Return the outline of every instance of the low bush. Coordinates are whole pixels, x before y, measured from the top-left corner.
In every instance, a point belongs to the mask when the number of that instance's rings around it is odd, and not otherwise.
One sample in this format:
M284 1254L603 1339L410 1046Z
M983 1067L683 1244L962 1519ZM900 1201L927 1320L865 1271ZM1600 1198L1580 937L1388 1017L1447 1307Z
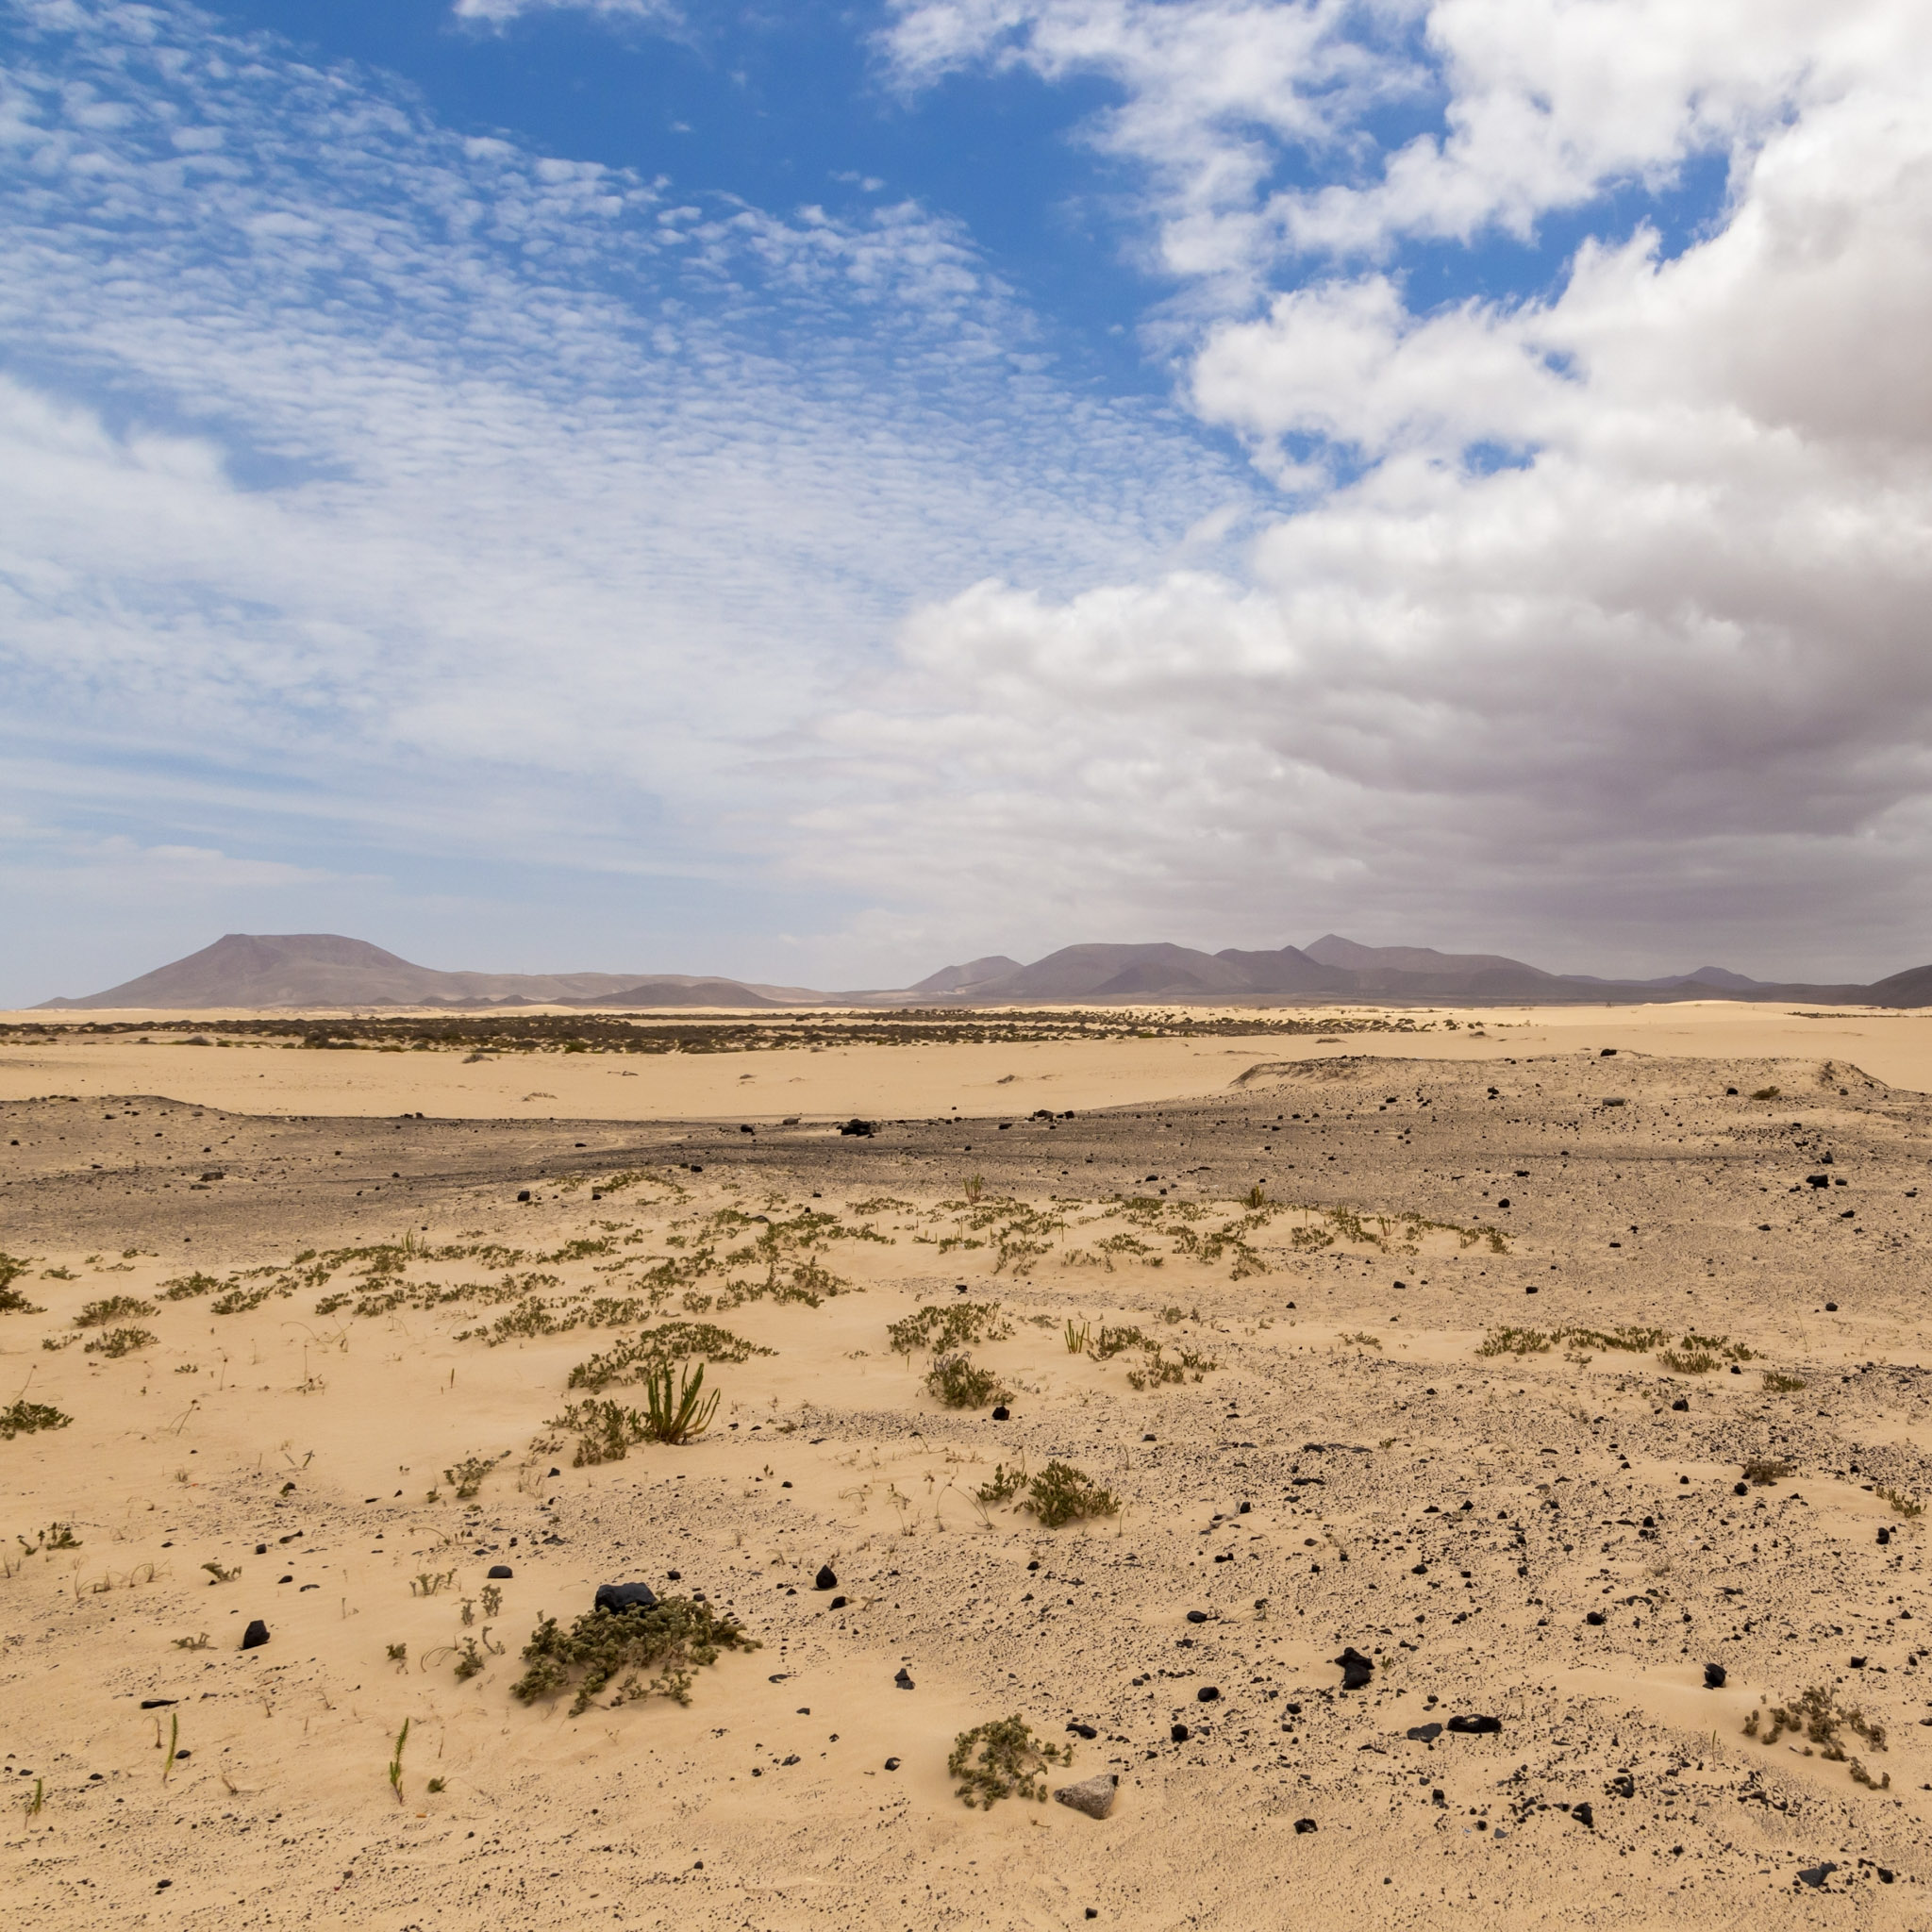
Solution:
M511 1691L523 1703L555 1696L576 1683L571 1715L580 1715L614 1679L618 1686L612 1706L658 1694L688 1705L695 1669L713 1665L725 1649L753 1650L761 1647L728 1613L719 1613L707 1601L666 1597L648 1609L613 1612L596 1607L579 1617L567 1632L555 1618L541 1616L522 1656L526 1669Z

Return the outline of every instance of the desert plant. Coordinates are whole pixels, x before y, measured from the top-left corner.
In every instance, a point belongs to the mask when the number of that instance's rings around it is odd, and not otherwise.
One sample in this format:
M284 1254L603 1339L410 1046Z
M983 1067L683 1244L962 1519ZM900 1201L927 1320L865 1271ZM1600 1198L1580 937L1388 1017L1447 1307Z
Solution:
M1338 1341L1371 1347L1379 1350L1384 1346L1381 1338L1370 1331L1354 1331L1341 1333L1338 1338Z
M84 1353L101 1355L111 1359L119 1359L126 1355L152 1345L158 1339L152 1331L133 1326L125 1326L110 1330L89 1341L84 1347Z
M130 1318L153 1316L157 1311L156 1306L151 1302L133 1296L116 1295L86 1304L73 1319L74 1325L81 1327L99 1327Z
M444 1479L451 1485L458 1500L470 1500L478 1494L484 1478L494 1467L494 1460L472 1455L454 1467L444 1471Z
M1757 1457L1743 1462L1740 1474L1748 1483L1757 1486L1771 1486L1791 1474L1791 1465L1781 1459L1770 1457Z
M178 1747L178 1713L171 1712L169 1741L166 1750L162 1782L168 1781Z
M408 1642L393 1642L386 1645L386 1659L406 1671L408 1663Z
M1755 1091L1750 1097L1755 1101L1771 1101L1781 1097L1781 1091L1776 1085L1771 1085Z
M646 1434L651 1441L680 1446L707 1432L720 1404L720 1391L704 1394L704 1366L686 1367L674 1389L672 1367L668 1364L647 1377L644 1383Z
M1762 1389L1765 1393L1791 1393L1803 1391L1807 1385L1805 1378L1794 1374L1773 1370L1762 1371Z
M212 1648L211 1640L207 1632L202 1632L192 1636L177 1637L172 1641L175 1647L187 1651L205 1651Z
M1091 1345L1091 1324L1083 1323L1076 1326L1071 1318L1066 1321L1063 1335L1064 1345L1068 1353L1076 1355L1086 1353Z
M1542 1332L1533 1329L1507 1325L1489 1331L1474 1352L1479 1357L1495 1357L1507 1354L1520 1356L1548 1352L1552 1339Z
M30 1821L40 1814L43 1807L43 1780L36 1777L31 1796L25 1803L25 1813L26 1820Z
M991 1505L1008 1503L1024 1488L1028 1480L1024 1459L1010 1468L997 1463L992 1477L986 1483L979 1486L975 1493L980 1503Z
M1881 1500L1885 1501L1897 1515L1908 1519L1915 1519L1924 1513L1924 1506L1895 1487L1888 1487L1875 1491Z
M949 1407L979 1408L1006 1399L1007 1392L994 1372L975 1366L964 1353L950 1353L936 1357L925 1379L928 1391Z
M446 1789L446 1781L441 1776L429 1778L425 1789L430 1794L441 1794ZM474 1059L482 1056L472 1056Z
M388 1778L394 1795L399 1805L404 1802L401 1788L403 1755L411 1722L406 1718L396 1738L392 1755L388 1767Z
M608 1685L622 1675L614 1704L659 1694L688 1705L694 1669L714 1664L723 1650L761 1648L731 1616L698 1599L662 1598L649 1609L607 1610L597 1607L580 1616L567 1632L551 1617L541 1616L524 1652L525 1674L512 1688L512 1694L525 1703L557 1695L576 1679L577 1689L570 1714L580 1715Z
M1874 1753L1887 1750L1887 1733L1882 1724L1867 1718L1858 1707L1840 1707L1833 1690L1813 1686L1789 1704L1752 1710L1743 1727L1743 1735L1768 1745L1774 1744L1787 1730L1808 1740L1806 1755L1810 1755L1812 1745L1826 1761L1847 1762L1854 1780L1874 1790L1890 1789L1889 1774L1874 1781L1857 1757L1850 1756L1841 1735L1848 1730Z
M485 1670L485 1660L475 1638L465 1638L458 1647L458 1659L454 1668L457 1680L462 1682Z
M65 1427L71 1424L72 1418L49 1405L30 1403L22 1398L0 1411L0 1440L12 1440L16 1435Z
M457 1572L453 1569L441 1573L420 1573L410 1583L411 1595L421 1597L431 1597L453 1586Z
M955 1794L970 1807L989 1808L1000 1799L1012 1796L1044 1802L1048 1793L1041 1774L1049 1766L1072 1763L1073 1745L1058 1746L1034 1739L1029 1726L1016 1714L1007 1719L986 1723L958 1734L948 1760L948 1772L958 1780Z
M1130 1325L1118 1328L1109 1328L1103 1324L1093 1342L1092 1352L1097 1359L1106 1360L1130 1347L1145 1348L1150 1345L1140 1327Z
M28 1271L29 1263L0 1251L0 1312L40 1313L45 1311L38 1305L32 1304L24 1293L12 1285L15 1279Z
M83 1544L74 1536L71 1524L56 1522L37 1533L35 1541L30 1545L24 1537L16 1536L15 1540L29 1556L55 1551L79 1548Z
M1038 1474L1031 1478L1025 1500L1020 1506L1035 1514L1044 1527L1058 1527L1071 1521L1118 1513L1119 1504L1109 1491L1096 1484L1077 1468L1059 1460L1053 1460Z
M912 1315L889 1324L888 1336L894 1352L906 1356L921 1348L941 1351L1004 1339L1011 1334L1011 1323L1003 1317L999 1302L980 1303L967 1301L945 1305L924 1305Z
M504 1594L499 1585L485 1584L480 1593L482 1610L485 1618L492 1618L500 1613Z
M199 1566L206 1572L210 1574L212 1583L217 1585L233 1581L242 1574L239 1566L225 1567L217 1560L210 1560Z

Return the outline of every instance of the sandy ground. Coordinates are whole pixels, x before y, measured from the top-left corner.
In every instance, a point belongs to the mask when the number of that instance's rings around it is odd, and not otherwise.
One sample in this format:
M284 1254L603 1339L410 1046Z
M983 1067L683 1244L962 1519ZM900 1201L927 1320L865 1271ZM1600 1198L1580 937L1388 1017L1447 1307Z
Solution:
M380 1116L418 1108L445 1118L774 1121L793 1112L808 1118L1079 1109L1213 1094L1254 1060L1292 1051L1317 1057L1409 1057L1420 1042L1404 1033L1339 1033L1333 1044L1232 1038L833 1047L762 1053L634 1057L518 1052L473 1062L463 1052L316 1054L239 1039L229 1047L140 1043L139 1035L86 1035L70 1017L0 1013L0 1026L50 1025L60 1037L25 1043L0 1033L0 1099L160 1093L236 1112ZM1932 1092L1932 1013L1823 1008L1815 1016L1780 1007L1717 1001L1647 1007L1440 1009L1404 1014L1362 1008L1431 1029L1421 1043L1430 1058L1455 1061L1618 1049L1693 1057L1843 1058L1890 1084ZM1289 1009L1188 1008L1203 1020L1282 1020ZM86 1018L103 1024L187 1016L98 1013ZM218 1040L222 1014L199 1015Z
M936 1926L1384 1924L1923 1924L1932 1867L1932 1646L1919 1502L1932 1488L1923 1323L1932 1103L1897 1077L1932 1041L1917 1019L1801 1020L1731 1006L1566 1015L1443 1039L865 1049L606 1064L103 1044L8 1047L0 1064L0 1241L31 1309L0 1314L0 1392L69 1420L0 1441L8 1518L0 1632L6 1898L19 1924ZM688 1703L514 1695L538 1617L578 1618L600 1583L632 1579L730 1611L759 1645L693 1671ZM701 1440L581 1464L570 1404L643 1401L621 1352L658 1333L723 1395ZM1108 1819L1017 1797L969 1810L946 1768L960 1731L1014 1715L1074 1758L1045 1781L1120 1777ZM894 1347L891 1324L998 1303L965 1346L1010 1410L942 1406L928 1346ZM1119 1506L1051 1529L994 1479L1063 1460ZM1772 1710L1817 1690L1824 1722L1767 1742ZM807 1090L746 1105L741 1073ZM1345 1645L1374 1661L1365 1688L1342 1689ZM853 1111L882 1117L869 1140L826 1124ZM521 1117L482 1076L545 1099ZM1495 1718L1495 1731L1429 1733L1453 1716Z

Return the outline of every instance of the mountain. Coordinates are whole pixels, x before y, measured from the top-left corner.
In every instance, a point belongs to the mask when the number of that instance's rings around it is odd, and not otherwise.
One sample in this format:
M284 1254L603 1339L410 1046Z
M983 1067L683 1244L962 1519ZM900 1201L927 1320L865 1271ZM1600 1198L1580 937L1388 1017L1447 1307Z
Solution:
M205 949L101 993L43 1003L52 1009L148 1008L175 1009L451 1005L573 1004L634 1007L761 1007L778 1004L792 989L755 988L716 978L605 974L523 974L448 972L418 966L366 941L325 933L270 936L229 934Z
M915 984L908 991L924 993L948 993L964 991L978 985L1004 977L1021 969L1021 962L1003 955L982 957L959 966L949 966Z

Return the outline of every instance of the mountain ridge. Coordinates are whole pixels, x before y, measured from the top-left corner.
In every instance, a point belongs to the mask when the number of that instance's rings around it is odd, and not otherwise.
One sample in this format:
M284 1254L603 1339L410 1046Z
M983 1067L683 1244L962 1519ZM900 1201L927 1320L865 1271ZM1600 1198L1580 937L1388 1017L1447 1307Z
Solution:
M540 974L448 971L417 965L371 942L335 934L225 935L212 945L99 993L45 1001L36 1011L141 1010L402 1006L485 1008L538 1004L601 1008L755 1008L806 1005L959 1005L1119 1000L1204 1002L1307 997L1333 1000L1633 1004L1711 997L1902 1007L1932 1006L1932 964L1910 968L1864 986L1758 981L1718 966L1638 981L1554 974L1503 955L1446 953L1424 947L1370 947L1330 932L1305 948L1201 950L1169 941L1075 943L1026 963L998 953L947 967L908 988L836 992L740 980L720 974L575 973Z

